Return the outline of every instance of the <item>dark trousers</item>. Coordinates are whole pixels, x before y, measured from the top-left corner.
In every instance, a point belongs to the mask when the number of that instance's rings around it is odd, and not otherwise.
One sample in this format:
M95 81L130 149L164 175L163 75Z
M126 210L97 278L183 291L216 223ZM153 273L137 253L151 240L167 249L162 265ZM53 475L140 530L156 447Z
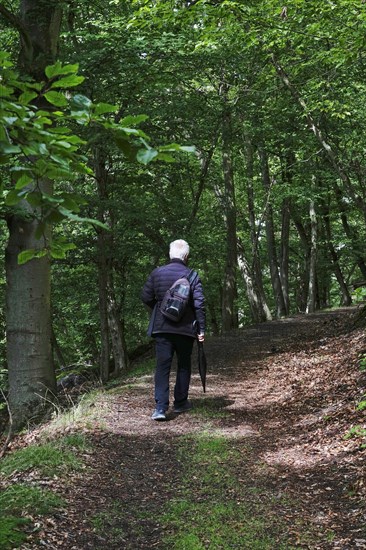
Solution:
M187 401L191 374L191 360L194 338L182 335L164 333L155 336L156 348L156 354L155 389L155 396L156 408L165 411L169 408L169 382L170 374L174 352L177 356L177 374L174 389L174 405L177 406L181 405Z

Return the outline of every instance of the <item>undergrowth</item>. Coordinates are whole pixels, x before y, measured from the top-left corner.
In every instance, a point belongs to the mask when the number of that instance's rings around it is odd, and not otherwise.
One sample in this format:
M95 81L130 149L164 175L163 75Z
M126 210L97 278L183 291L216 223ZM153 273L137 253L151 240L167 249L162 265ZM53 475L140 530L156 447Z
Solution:
M47 515L65 506L64 501L56 494L50 490L36 485L45 478L61 477L84 467L77 453L86 449L88 444L84 436L79 434L70 434L64 437L36 445L31 445L14 451L3 458L0 463L0 475L1 485L5 487L0 496L0 547L5 550L17 548L27 539L27 530L34 530L33 524L36 516ZM26 479L29 472L30 482L17 482L20 474Z

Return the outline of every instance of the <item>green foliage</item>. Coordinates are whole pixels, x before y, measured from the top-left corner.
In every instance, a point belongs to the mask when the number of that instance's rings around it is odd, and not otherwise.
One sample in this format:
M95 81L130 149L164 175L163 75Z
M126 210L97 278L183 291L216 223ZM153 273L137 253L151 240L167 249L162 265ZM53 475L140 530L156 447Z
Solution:
M0 512L0 538L3 550L11 550L14 548L18 548L26 539L26 534L20 528L30 523L30 521L28 518L24 518L9 516L5 516Z
M27 538L22 529L23 526L29 524L38 515L47 515L65 506L64 500L49 490L37 486L37 475L43 478L46 476L50 477L64 475L68 472L80 469L82 464L75 453L87 450L89 446L83 434L74 433L41 445L32 445L13 452L0 461L0 472L3 478L11 481L12 475L16 472L18 476L22 473L32 471L33 477L33 484L18 483L7 486L0 495L0 533L1 547L5 549L17 548Z
M117 107L106 103L96 104L82 94L71 95L63 91L81 85L85 78L77 75L78 65L57 63L46 68L47 81L42 83L22 80L14 70L8 54L0 51L0 67L2 72L1 89L2 101L0 111L0 163L9 166L10 178L16 184L6 192L4 204L10 209L20 206L21 200L28 203L27 215L38 220L37 238L41 238L45 232L45 227L67 220L91 224L102 229L108 229L106 225L97 219L91 219L80 215L80 208L86 200L75 193L66 192L62 184L74 182L81 175L93 175L81 148L87 142L71 132L70 123L93 127L94 132L105 128L128 159L147 164L153 160L167 160L168 153L194 151L188 147L182 147L175 143L155 149L148 144L148 137L144 131L126 125L137 125L145 120L146 116L126 117L116 124L110 114L117 112ZM67 251L74 247L61 238L45 245L44 249L23 251L19 259L20 263L25 263L31 259L49 254L56 259L64 258ZM52 195L46 193L40 182L46 179L58 182L59 186Z
M48 513L52 513L53 510L64 506L64 501L57 495L48 490L40 489L40 488L23 484L10 486L1 493L0 498L0 510L3 515L29 514L37 514L44 515Z
M362 411L366 410L366 394L357 405L357 410Z
M365 371L366 369L366 356L364 353L359 359L359 367L361 371Z
M353 299L355 303L362 303L366 301L366 287L360 286L362 287L356 288L352 294Z
M55 511L65 506L64 500L49 490L39 487L35 484L18 483L8 486L0 495L0 533L1 547L5 549L17 548L26 539L26 535L21 528L34 520L35 516L51 514ZM15 471L18 475L24 472L31 471L41 476L58 476L81 467L81 462L76 456L74 451L83 451L88 448L85 438L82 434L70 434L62 438L43 445L25 447L6 456L0 463L0 473L5 479L10 478Z
M67 449L68 443L64 445L62 440L55 443L48 443L41 445L32 445L16 451L6 456L0 463L0 473L6 477L10 477L15 471L24 472L31 470L37 470L42 475L50 477L72 470L76 470L82 467L81 462L73 452Z
M360 449L365 449L366 447L366 429L360 425L356 425L349 429L345 436L344 435L344 439L348 440L349 439L361 439L361 441L365 441L364 443L360 443ZM366 400L365 403L365 409L366 407Z
M282 257L281 233L283 212L291 212L288 265L290 312L305 310L308 288L310 227L308 201L314 199L318 220L317 275L317 307L340 305L341 294L336 267L346 282L361 278L359 258L363 259L364 200L365 100L363 53L364 10L360 3L300 1L284 7L276 1L241 3L229 0L221 3L199 2L188 3L142 2L83 5L73 4L74 23L62 30L59 61L46 69L44 83L21 82L14 89L20 98L19 109L12 109L4 127L29 132L34 162L17 172L22 163L22 143L15 135L3 145L9 163L3 166L4 195L9 203L1 208L4 213L16 212L26 198L32 215L38 217L40 237L50 223L57 226L52 244L54 329L66 364L97 365L100 348L100 326L97 283L100 254L97 243L101 223L108 225L109 242L103 247L129 352L145 342L147 316L140 303L139 293L149 270L165 261L168 241L181 235L191 243L193 263L204 281L209 331L221 330L221 302L226 264L226 230L223 204L222 123L224 112L231 118L230 149L234 171L237 226L253 279L254 252L258 253L260 277L252 282L262 287L271 312L275 311L275 297L268 265L269 250L265 228L268 206L272 206L278 264ZM238 319L241 324L253 323L253 314L248 304L248 286L238 271L236 279ZM311 113L336 157L338 171L318 142L305 117ZM35 169L52 177L57 183L51 198L34 186ZM259 148L268 151L271 190L264 190ZM48 242L42 250L21 252L20 262L50 253ZM275 71L274 55L291 81L293 95ZM96 175L94 149L102 155L102 178ZM13 97L5 77L13 68L6 66L3 98ZM325 208L329 208L330 238L324 232ZM358 288L352 300L364 300L364 291ZM253 222L251 226L249 196L253 192ZM105 196L98 196L98 182L105 184ZM47 109L39 107L39 99L49 99ZM195 144L196 156L191 148L176 143ZM349 185L340 176L341 170L349 177ZM223 83L228 88L227 99L222 94ZM32 120L45 136L37 135ZM213 149L206 173L203 167ZM329 242L334 245L335 255L330 255Z

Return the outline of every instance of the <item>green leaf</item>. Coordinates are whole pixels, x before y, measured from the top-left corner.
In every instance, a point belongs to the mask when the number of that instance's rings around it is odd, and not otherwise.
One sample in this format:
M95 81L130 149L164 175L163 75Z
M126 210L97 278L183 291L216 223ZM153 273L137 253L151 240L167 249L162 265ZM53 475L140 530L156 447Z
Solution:
M44 234L46 227L46 223L43 221L39 223L37 227L34 235L37 240L41 239L44 235Z
M29 175L25 173L23 173L17 181L15 187L16 190L22 189L28 185L29 183L33 182L33 178Z
M74 145L83 145L87 143L85 140L83 140L77 136L75 135L71 135L73 136L66 136L66 138L68 141L70 143Z
M118 110L117 106L111 104L105 103L99 103L95 106L94 111L94 112L96 115L100 115L106 113L113 113L117 111Z
M69 196L69 197L65 195L62 199L61 198L63 207L70 211L74 212L76 213L80 211L80 208L76 201L74 200Z
M59 211L66 217L74 221L78 221L79 222L92 224L102 228L106 230L109 230L108 226L99 221L94 219L81 217L66 209L60 206Z
M47 100L50 103L58 107L64 107L68 105L68 102L64 95L58 92L52 91L44 93L44 96Z
M134 135L136 136L140 135L140 130L134 128L130 128L124 127L119 130L121 131L127 135Z
M58 211L60 210L53 209L44 217L44 221L49 224L55 224L59 223L65 219L65 215L64 215Z
M176 160L173 156L168 153L165 152L161 153L159 152L157 159L160 160L164 162L172 163L176 162Z
M195 153L196 151L196 147L194 146L180 146L180 150L186 152L191 153Z
M77 86L82 83L85 79L85 77L76 75L71 75L56 81L51 84L51 88L68 88Z
M120 125L128 127L140 124L142 122L146 121L149 117L148 115L142 114L140 115L135 115L137 116L130 115L121 119L119 123Z
M13 206L17 204L21 201L22 197L19 195L17 190L13 189L8 192L5 198L5 204L8 206Z
M171 144L164 145L159 147L159 151L167 151L171 152L175 151L179 151L181 147L179 144L175 143L171 143Z
M5 86L2 84L0 84L0 98L1 96L4 100L5 97L10 97L14 91L14 88L8 87L10 86Z
M92 104L92 101L87 97L81 94L76 94L71 98L70 102L70 106L72 110L79 111L89 111Z
M33 191L33 192L27 194L26 199L29 204L34 207L37 207L41 205L43 197L41 192L37 191Z
M64 199L70 199L74 201L77 205L86 205L88 204L88 200L84 197L79 194L75 193L69 193L63 192L65 193L61 193L60 197Z
M34 249L28 249L18 254L18 265L22 265L33 259L43 257L47 255L48 251L47 249L38 250Z
M27 104L29 103L39 95L36 92L26 91L19 96L19 100L21 104Z
M0 154L8 154L6 155L12 154L16 154L21 153L21 149L19 146L10 144L7 142L0 142Z
M159 151L171 151L169 152L178 151L182 151L190 153L194 153L197 151L196 150L195 146L183 146L179 144L175 143L171 143L171 144L164 145L159 147Z
M143 150L139 150L136 157L137 161L141 163L146 165L158 156L158 151L154 149L150 148L150 149Z
M28 249L18 254L18 264L21 265L25 264L26 263L35 257L36 250L34 249Z
M3 140L3 142L7 143L7 134L4 125L1 125L0 123L0 144Z
M137 158L136 157L138 150L137 146L131 143L128 139L124 138L119 134L115 134L114 136L116 144L126 157L128 160L133 161Z
M50 79L56 77L54 76L58 76L72 73L76 73L78 70L78 64L71 64L65 65L63 66L58 60L54 65L48 66L46 67L45 72L46 76Z
M53 141L52 144L52 145L60 147L67 149L70 149L72 146L69 142L61 140L57 141Z
M76 245L73 243L69 243L58 240L53 242L52 241L50 253L51 251L51 256L55 259L65 259L68 251L76 249Z
M70 128L68 128L64 126L60 126L58 127L54 127L49 130L51 133L60 134L68 134L71 132Z
M12 117L8 116L3 116L2 119L6 124L10 126L12 125L19 120L17 116Z

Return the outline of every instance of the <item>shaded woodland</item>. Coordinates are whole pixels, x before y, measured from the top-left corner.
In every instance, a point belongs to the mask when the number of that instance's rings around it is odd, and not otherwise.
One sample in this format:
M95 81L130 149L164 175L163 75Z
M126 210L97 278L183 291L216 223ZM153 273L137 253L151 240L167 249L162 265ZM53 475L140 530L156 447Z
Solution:
M146 313L140 303L140 290L150 269L166 261L169 241L184 237L191 245L191 261L204 283L209 334L224 334L246 325L336 306L348 306L362 298L366 274L364 239L366 218L365 151L365 32L366 4L358 0L272 2L198 1L58 2L9 0L0 4L1 55L0 160L2 200L1 219L0 323L3 329L0 343L1 383L16 425L34 416L38 403L52 402L57 390L57 379L72 373L95 374L105 381L127 370L131 359L148 345Z

